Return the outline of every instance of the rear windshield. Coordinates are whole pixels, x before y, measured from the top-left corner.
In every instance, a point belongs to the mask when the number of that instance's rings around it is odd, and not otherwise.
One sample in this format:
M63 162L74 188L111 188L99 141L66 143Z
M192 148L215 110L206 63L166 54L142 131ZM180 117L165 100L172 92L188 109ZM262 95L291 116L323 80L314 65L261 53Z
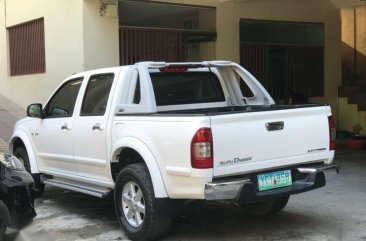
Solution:
M156 100L156 104L159 106L169 105L192 104L200 103L219 102L225 101L225 97L218 77L213 72L160 72L156 73L150 73L151 78Z

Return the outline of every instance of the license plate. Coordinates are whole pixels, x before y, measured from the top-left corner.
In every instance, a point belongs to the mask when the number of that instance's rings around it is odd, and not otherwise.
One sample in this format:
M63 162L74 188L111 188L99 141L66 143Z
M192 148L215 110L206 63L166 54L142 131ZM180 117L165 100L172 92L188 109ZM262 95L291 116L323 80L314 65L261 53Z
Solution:
M284 187L292 185L291 170L283 170L285 171L280 171L268 173L257 175L257 176L259 191L263 191L273 189Z

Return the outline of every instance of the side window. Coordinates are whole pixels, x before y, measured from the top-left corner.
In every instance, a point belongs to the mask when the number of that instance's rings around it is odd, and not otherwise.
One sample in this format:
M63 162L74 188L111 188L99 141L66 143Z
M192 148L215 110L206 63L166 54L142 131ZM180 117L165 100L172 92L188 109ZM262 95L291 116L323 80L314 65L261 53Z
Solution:
M137 80L135 90L133 102L135 104L139 104L141 101L141 93L140 84L140 80L139 76L137 76Z
M47 106L45 110L46 114L46 117L51 118L68 117L72 117L74 108L77 97L83 78L79 78L70 81L65 84L59 88L59 89L51 99Z
M82 107L81 112L81 116L101 116L105 113L109 95L114 78L114 74L101 74L97 75L91 76L86 90Z
M254 97L254 94L247 84L241 77L238 73L235 73L237 78L239 82L240 89L243 97L248 98Z

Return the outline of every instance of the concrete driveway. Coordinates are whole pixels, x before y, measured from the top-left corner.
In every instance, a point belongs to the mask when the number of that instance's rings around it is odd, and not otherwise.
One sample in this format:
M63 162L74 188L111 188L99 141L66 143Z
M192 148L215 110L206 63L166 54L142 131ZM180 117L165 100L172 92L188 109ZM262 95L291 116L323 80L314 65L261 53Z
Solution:
M257 218L245 216L239 207L232 205L225 205L217 203L206 203L198 202L192 203L178 214L174 219L173 226L170 232L164 240L248 240L252 241L291 240L320 240L366 240L366 150L356 151L339 150L336 159L342 166L341 172L338 176L333 172L327 172L328 183L326 187L309 192L292 196L287 207L279 214L271 217ZM44 196L36 201L36 207L38 214L31 226L20 232L21 240L53 241L89 240L127 240L122 230L118 226L114 212L113 202L53 187L47 187ZM11 240L14 236L9 236L7 240Z

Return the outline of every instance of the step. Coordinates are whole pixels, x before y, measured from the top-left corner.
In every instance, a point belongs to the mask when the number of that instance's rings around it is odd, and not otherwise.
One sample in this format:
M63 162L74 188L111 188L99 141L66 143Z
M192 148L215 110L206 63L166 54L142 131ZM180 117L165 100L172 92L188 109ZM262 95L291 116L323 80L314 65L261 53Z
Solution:
M352 85L357 86L364 88L366 88L366 81L362 80L356 80L358 81L354 81Z
M348 96L348 103L351 104L357 104L366 102L366 93L353 93L353 94Z
M358 111L366 111L366 103L361 103L357 105L358 107Z
M112 190L106 188L79 182L62 178L57 178L53 177L42 181L45 182L43 183L50 185L59 187L78 192L102 198L108 198L112 195Z
M360 87L356 86L340 86L338 89L338 96L341 97L347 97L354 94L355 93L366 92L362 90L364 89L360 89Z

